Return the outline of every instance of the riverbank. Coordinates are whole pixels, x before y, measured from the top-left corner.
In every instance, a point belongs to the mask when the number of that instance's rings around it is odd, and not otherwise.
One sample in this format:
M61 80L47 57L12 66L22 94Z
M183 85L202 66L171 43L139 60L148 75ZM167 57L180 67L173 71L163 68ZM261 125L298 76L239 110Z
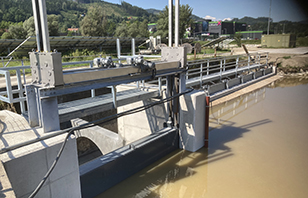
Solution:
M278 49L274 48L260 48L257 46L250 45L245 47L247 47L247 48L250 53L257 52L269 52L269 59L268 61L269 65L277 66L278 71L277 69L279 75L288 76L307 76L308 78L308 47L288 48L282 48ZM246 52L241 48L233 48L234 55L235 54L242 54Z

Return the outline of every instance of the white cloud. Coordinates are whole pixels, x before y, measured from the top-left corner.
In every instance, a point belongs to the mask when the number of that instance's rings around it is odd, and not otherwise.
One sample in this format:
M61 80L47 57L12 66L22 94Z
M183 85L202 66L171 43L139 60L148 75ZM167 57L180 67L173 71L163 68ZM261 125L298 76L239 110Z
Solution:
M231 21L233 19L229 18L224 18L223 21Z
M210 19L214 21L216 20L216 17L212 17L212 16L207 15L203 18L206 19Z

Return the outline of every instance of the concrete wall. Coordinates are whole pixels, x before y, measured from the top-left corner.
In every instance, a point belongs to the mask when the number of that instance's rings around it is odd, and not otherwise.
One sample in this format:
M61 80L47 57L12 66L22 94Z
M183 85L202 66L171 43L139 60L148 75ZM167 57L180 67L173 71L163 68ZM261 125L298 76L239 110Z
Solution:
M153 107L141 112L119 118L118 121L118 133L122 138L126 145L141 138L147 136L160 130L164 128L164 124L168 118L166 105L162 104ZM156 99L148 99L143 101L137 102L118 108L118 113L125 111L151 103L157 101Z
M58 144L46 147L37 151L26 154L4 162L4 166L17 198L25 198L29 196L42 179L53 162L62 144L58 142ZM68 142L57 165L37 195L37 197L49 198L81 197L80 187L79 170L76 148L76 138L71 138Z
M194 91L180 98L180 107L181 105L180 114L180 143L179 147L186 150L193 152L197 151L199 149L204 146L205 132L205 94L203 91Z
M58 136L10 151L0 155L0 157L15 194L19 198L26 198L31 194L43 178L52 164L65 138L66 134ZM36 197L53 198L81 197L79 170L75 136L71 136L67 143L58 163L51 174L46 181L44 185L38 193ZM9 145L14 145L46 135L41 128L33 128L29 127L27 120L20 115L7 111L0 111L0 129L1 135L0 148L6 147Z
M108 153L114 150L123 146L123 139L117 134L107 129L103 128L99 126L95 126L75 131L76 138L83 137L90 139L98 148L104 154ZM71 121L73 127L74 126L80 126L80 125L88 123L88 122L78 118Z

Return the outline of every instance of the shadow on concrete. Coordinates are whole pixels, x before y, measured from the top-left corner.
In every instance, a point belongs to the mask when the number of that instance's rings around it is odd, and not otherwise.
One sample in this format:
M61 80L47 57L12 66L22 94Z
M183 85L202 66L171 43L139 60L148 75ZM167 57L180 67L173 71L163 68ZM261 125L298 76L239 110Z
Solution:
M161 104L145 110L146 114L149 124L151 132L152 133L154 133L164 128L163 124L167 119L167 113L164 104ZM144 105L147 105L153 102L153 99L143 100Z
M8 142L6 140L3 136L3 134L6 130L7 129L7 125L3 122L0 120L1 129L0 136L0 140L4 143L2 144L6 147L9 146ZM15 158L12 153L13 152L9 151L7 152L8 156L12 159Z

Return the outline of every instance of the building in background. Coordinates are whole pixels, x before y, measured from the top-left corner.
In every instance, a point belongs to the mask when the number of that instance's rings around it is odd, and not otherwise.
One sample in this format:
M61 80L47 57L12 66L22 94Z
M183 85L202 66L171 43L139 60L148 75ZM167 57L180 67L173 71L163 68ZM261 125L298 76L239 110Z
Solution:
M209 25L208 30L210 34L217 34L218 36L223 35L233 35L237 32L247 31L246 30L246 23L230 21L213 21L208 23L210 24Z

